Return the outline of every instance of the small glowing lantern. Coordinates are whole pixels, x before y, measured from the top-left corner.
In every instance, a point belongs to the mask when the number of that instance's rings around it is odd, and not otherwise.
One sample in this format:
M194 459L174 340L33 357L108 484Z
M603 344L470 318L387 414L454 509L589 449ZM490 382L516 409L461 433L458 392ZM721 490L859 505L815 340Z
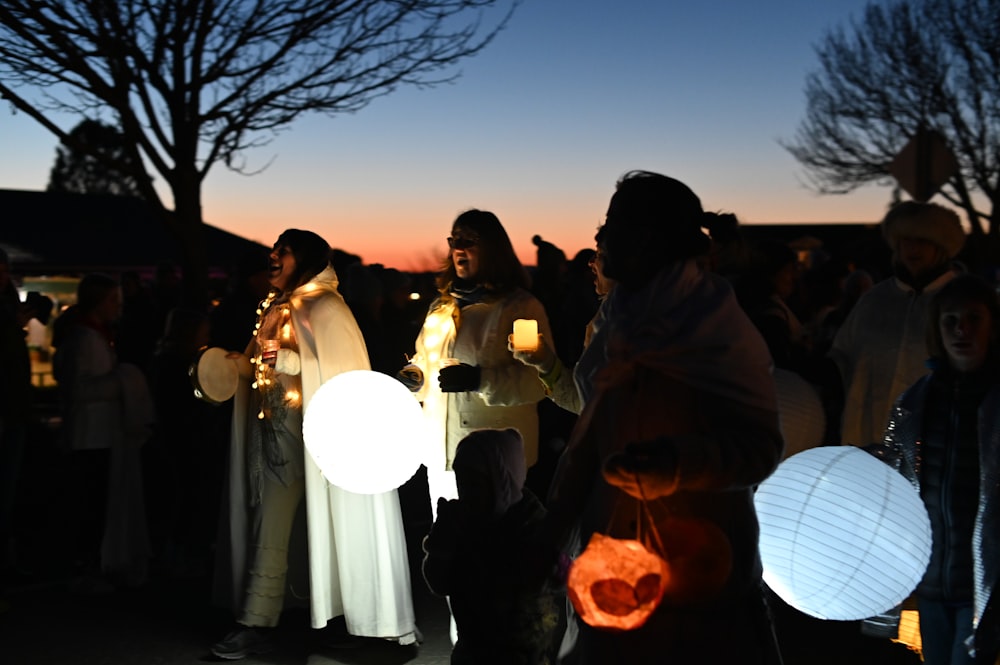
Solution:
M906 646L915 652L922 655L922 643L919 622L919 613L915 610L902 610L900 614L897 637L891 641L902 644Z
M426 448L427 426L420 406L409 390L394 378L382 373L366 370L355 370L339 374L324 383L314 394L303 416L303 432L306 448L328 482L348 491L361 494L375 494L394 490L411 478L421 464L421 456Z
M537 321L532 319L516 319L513 324L513 337L512 342L514 350L523 351L536 351L538 347L538 332Z
M593 627L611 630L632 630L642 626L660 603L669 575L667 563L637 540L620 540L596 532L591 538L586 548L573 562L568 575L567 588L570 599L582 620Z
M928 515L916 489L898 472L865 451L852 446L826 446L805 450L786 459L757 489L755 503L760 525L759 545L765 581L776 594L793 607L815 618L838 620L857 620L883 613L898 605L910 594L924 574L930 556L931 534Z

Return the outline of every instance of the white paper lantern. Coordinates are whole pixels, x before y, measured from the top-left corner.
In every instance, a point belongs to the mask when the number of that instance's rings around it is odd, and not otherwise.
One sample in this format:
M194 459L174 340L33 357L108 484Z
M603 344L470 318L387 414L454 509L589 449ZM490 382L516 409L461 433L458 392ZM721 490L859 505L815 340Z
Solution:
M859 620L894 608L911 593L924 574L930 556L931 536L929 517L916 489L898 472L861 449L850 446L831 446L809 449L787 458L758 488L754 501L760 523L760 550L766 584L789 605L815 618L841 620Z
M788 457L804 450L822 445L826 419L821 400L815 388L798 374L790 370L775 368L773 372L778 402L779 424L785 444L784 458Z
M410 391L393 377L374 371L357 370L342 373L325 382L314 394L304 414L303 431L305 446L327 481L343 489L360 494L376 494L396 489L412 477L421 463L421 456L426 446L426 423L419 404Z

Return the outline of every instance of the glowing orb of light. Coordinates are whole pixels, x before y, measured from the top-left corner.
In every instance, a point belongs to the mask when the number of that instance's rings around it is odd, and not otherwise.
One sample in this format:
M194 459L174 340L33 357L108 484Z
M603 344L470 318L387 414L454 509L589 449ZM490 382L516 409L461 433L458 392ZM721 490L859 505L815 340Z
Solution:
M911 593L924 574L930 556L931 536L929 518L918 492L901 474L865 451L852 446L826 446L805 450L786 459L755 493L755 505L760 524L759 546L766 584L788 604L814 618L838 620L859 620L894 608Z
M641 627L657 608L663 596L665 585L670 576L666 561L638 541L629 539L617 539L594 532L585 550L574 561L570 568L567 581L567 592L574 607L583 621L593 627L612 631L631 630Z
M394 490L411 478L421 463L421 456L426 447L427 426L420 405L409 390L396 379L385 374L367 370L355 370L339 374L323 383L313 396L303 416L303 434L306 448L328 482L350 492L361 494L375 494Z

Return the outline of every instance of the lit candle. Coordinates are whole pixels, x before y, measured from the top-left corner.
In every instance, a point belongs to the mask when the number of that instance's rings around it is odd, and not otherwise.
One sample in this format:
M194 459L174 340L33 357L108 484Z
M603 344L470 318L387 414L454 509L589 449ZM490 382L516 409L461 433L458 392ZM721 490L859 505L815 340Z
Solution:
M513 346L515 350L524 351L535 351L538 347L538 334L537 321L532 319L516 319L513 325Z

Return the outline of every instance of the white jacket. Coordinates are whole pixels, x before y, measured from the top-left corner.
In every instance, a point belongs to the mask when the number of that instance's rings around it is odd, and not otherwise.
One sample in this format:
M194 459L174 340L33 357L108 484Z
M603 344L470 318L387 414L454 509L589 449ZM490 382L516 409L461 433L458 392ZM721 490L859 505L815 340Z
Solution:
M919 293L895 277L882 280L860 298L838 331L828 355L837 364L845 391L845 402L842 420L841 443L864 446L882 441L894 400L928 371L925 365L928 354L926 343L926 328L929 301L940 288L957 274L949 270Z
M522 435L527 465L532 466L538 458L538 422L537 403L545 397L544 387L535 369L516 360L508 349L508 335L512 333L514 319L535 319L540 333L548 340L553 339L543 304L527 291L519 289L500 299L472 304L459 310L454 302L432 304L416 343L416 354L412 361L423 372L424 382L417 394L433 432L425 460L431 484L432 506L436 504L433 477L449 470L458 444L469 432L484 428L517 428ZM481 367L481 384L475 392L441 393L438 381L441 359L453 358L462 363ZM454 497L445 490L436 496Z

